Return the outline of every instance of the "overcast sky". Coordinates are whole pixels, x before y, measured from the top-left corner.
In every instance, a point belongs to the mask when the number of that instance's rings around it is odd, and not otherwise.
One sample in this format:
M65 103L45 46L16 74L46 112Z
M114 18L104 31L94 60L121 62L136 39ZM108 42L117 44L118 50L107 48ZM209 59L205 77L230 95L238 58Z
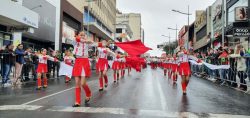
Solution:
M117 7L121 12L126 13L134 12L137 13L141 13L142 17L142 27L144 28L145 32L145 45L154 49L153 51L150 51L150 54L154 56L159 56L163 53L158 49L157 48L157 44L160 44L164 42L168 41L168 39L160 35L168 35L170 34L173 39L171 40L175 40L175 31L169 30L168 31L167 27L171 27L175 28L175 27L177 23L179 30L182 26L187 24L187 16L172 12L171 10L174 9L179 10L185 12L187 12L188 7L186 6L190 5L190 13L192 13L192 16L190 18L190 22L193 22L195 18L195 10L204 10L216 0L117 0Z

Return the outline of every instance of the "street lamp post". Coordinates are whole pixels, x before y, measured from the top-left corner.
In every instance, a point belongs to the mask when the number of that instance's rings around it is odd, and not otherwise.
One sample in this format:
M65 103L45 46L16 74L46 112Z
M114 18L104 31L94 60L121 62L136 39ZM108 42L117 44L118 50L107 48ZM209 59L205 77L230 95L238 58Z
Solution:
M177 34L178 36L178 30L180 29L177 29L177 25L176 23L176 28L175 29L173 28L168 27L169 30L175 30L176 32L176 43L177 43L176 47L178 47L178 39Z
M187 28L188 37L187 41L189 41L189 26L190 28L189 23L189 16L192 15L191 13L190 15L189 6L188 4L188 13L182 12L178 10L174 10L174 9L171 11L185 15L187 15L188 17L188 28L187 26L188 30ZM188 44L189 42L187 44L187 48L189 48Z

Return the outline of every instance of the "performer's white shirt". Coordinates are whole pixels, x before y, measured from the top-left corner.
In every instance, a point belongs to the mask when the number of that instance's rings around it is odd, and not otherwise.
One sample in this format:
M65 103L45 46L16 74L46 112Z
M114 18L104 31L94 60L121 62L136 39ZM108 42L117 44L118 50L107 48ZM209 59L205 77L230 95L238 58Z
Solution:
M83 41L78 42L74 40L73 43L74 47L73 54L74 54L79 57L84 57L88 58L89 54L88 53L89 48L93 47L97 47L97 44L93 43L94 44L89 44L82 42Z
M39 63L43 64L47 64L47 60L55 61L55 58L52 57L47 55L38 55Z
M101 58L107 59L108 53L107 49L105 48L99 47L97 48L98 52L98 57Z
M75 61L75 58L72 56L64 56L64 62L71 62Z

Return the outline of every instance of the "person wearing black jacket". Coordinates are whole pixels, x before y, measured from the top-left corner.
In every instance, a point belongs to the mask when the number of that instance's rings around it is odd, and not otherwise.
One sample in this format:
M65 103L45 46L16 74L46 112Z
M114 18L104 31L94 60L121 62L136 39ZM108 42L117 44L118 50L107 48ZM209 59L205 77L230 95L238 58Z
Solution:
M11 69L14 64L15 60L15 56L14 51L13 52L14 46L12 44L8 44L6 47L6 48L1 54L3 58L3 71L2 75L3 79L2 83L4 86L8 86L12 84L7 83L8 81L9 79L10 81L9 77L11 70Z

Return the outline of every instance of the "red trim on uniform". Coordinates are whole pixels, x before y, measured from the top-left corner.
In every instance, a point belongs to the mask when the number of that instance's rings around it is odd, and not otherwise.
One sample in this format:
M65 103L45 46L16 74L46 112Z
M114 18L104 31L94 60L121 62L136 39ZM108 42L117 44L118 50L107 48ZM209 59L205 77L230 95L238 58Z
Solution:
M172 71L173 72L177 72L178 70L178 64L172 64L172 69L171 67Z
M47 65L48 64L40 63L39 63L36 71L38 72L36 73L47 73L48 72Z
M179 69L179 74L183 76L189 76L191 73L190 67L188 62L182 62L181 64L180 62Z
M100 41L98 44L98 47L103 47L102 43Z
M80 104L81 104L81 88L79 87L77 88L75 88L75 103Z
M41 78L37 78L37 86L40 87L41 87Z
M77 42L80 42L81 41L81 37L79 36L77 36L76 39Z
M107 75L104 75L104 80L105 84L108 84L108 79Z
M120 69L120 63L118 61L114 61L112 67L113 70L117 70Z
M83 88L85 92L86 97L91 97L91 91L87 83L83 86Z
M91 75L91 72L89 60L88 58L77 58L75 61L74 68L73 66L73 71L72 75L76 77L78 76L82 76L82 71L86 72L85 73L85 76L88 77L92 76Z
M95 68L99 71L104 71L108 69L108 60L103 58L99 58L96 66L98 68Z
M99 78L99 88L102 89L103 89L103 78Z
M47 86L48 85L48 81L47 78L43 78L44 86Z

